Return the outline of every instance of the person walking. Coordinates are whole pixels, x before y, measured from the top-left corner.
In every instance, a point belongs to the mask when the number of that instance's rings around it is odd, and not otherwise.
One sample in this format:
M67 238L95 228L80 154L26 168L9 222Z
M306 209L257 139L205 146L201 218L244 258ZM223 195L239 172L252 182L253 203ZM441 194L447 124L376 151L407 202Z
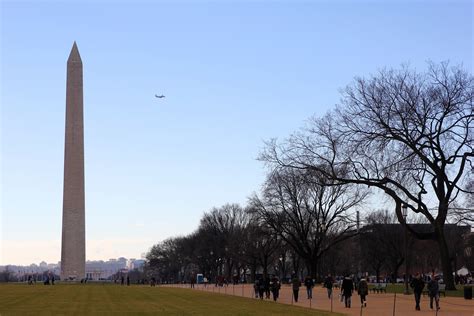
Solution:
M301 282L299 278L298 278L296 274L295 274L292 279L292 286L294 301L298 303L299 289L301 285Z
M127 286L131 285L130 284L130 279L128 275L127 276L126 280L127 282Z
M307 276L304 281L304 284L306 288L307 292L307 299L312 299L312 291L314 286L314 282L312 278L309 276Z
M254 285L254 290L255 298L258 298L259 296L259 295L260 279L256 279Z
M354 285L352 279L349 277L351 276L346 276L343 281L341 287L341 292L344 298L345 306L346 308L350 308L351 306L351 297L354 290Z
M328 295L328 299L331 299L333 286L334 281L333 280L331 276L331 274L327 274L329 275L325 278L324 285L324 286L327 290Z
M121 285L124 285L124 276L121 276Z
M421 277L420 273L417 273L415 277L416 278L413 278L410 284L414 292L415 299L416 305L416 310L421 310L420 305L420 301L421 295L425 285L425 283Z
M268 276L264 277L264 287L265 297L266 299L270 299L270 280Z
M261 278L259 278L259 283L258 294L260 299L263 300L265 291L265 280Z
M430 308L433 309L433 299L435 302L436 306L436 310L438 310L440 309L439 302L439 285L438 281L439 277L433 274L433 275L429 283L428 284L428 290L430 298Z
M281 287L278 277L274 276L271 283L271 291L273 296L273 300L276 302L279 296L280 287Z
M358 284L358 293L360 297L361 302L361 306L365 307L367 306L366 297L368 294L368 284L365 278L361 278Z

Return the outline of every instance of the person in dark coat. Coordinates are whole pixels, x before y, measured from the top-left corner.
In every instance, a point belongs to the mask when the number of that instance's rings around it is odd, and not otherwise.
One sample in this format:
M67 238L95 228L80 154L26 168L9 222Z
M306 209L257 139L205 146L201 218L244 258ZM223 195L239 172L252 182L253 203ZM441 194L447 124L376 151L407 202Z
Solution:
M439 287L438 278L440 277L433 275L429 283L428 284L428 290L430 298L430 308L433 309L433 300L435 301L436 305L436 309L438 310L440 309L439 304Z
M121 285L124 285L124 276L121 276Z
M421 277L420 273L417 273L415 279L414 277L410 284L414 292L415 299L416 305L416 310L420 310L420 301L421 295L425 285L425 283Z
M264 278L264 287L265 297L266 299L270 299L270 280L268 276Z
M348 276L346 276L343 281L341 286L341 290L342 294L344 297L345 306L346 308L350 308L351 306L351 297L354 290L354 285L352 279Z
M299 291L300 285L301 287L301 282L299 278L298 278L296 274L295 274L292 279L292 285L293 295L295 302L298 302Z
M312 291L314 286L314 282L312 278L309 276L308 275L305 279L304 284L306 288L307 292L307 299L312 299Z
M331 274L327 274L329 275L325 278L324 285L324 286L327 290L328 295L328 299L331 299L333 286L334 282L333 277L332 279Z
M130 284L130 279L128 275L127 276L126 280L127 282L127 286L131 285Z
M281 287L278 277L274 276L270 285L271 291L273 296L273 300L276 302L279 296L280 287Z
M265 280L261 278L259 280L259 286L258 290L259 298L262 299L264 298L265 286Z
M361 303L362 306L365 307L367 306L366 297L368 294L368 284L366 280L367 279L361 278L358 284L358 293L360 297Z
M259 296L260 281L261 281L260 279L256 279L254 284L254 288L255 298L258 298Z

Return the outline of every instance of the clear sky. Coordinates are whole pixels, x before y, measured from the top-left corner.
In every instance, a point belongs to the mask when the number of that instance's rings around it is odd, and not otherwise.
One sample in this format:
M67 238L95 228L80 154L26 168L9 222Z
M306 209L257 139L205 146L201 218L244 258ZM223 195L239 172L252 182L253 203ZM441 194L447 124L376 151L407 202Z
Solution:
M383 67L397 67L405 62L420 70L425 70L427 60L460 63L473 72L473 1L370 2L356 1L289 1L171 1L167 2L113 1L68 2L64 1L1 1L1 161L0 264L27 264L40 261L57 262L60 258L65 111L66 61L74 40L78 43L84 66L84 84L87 259L105 259L122 256L139 258L153 244L168 237L193 232L205 211L228 202L245 203L248 196L259 189L264 179L264 167L256 159L264 140L274 137L282 138L302 126L308 117L324 113L340 100L339 91L357 75L368 75ZM157 100L154 93L167 95L165 99Z

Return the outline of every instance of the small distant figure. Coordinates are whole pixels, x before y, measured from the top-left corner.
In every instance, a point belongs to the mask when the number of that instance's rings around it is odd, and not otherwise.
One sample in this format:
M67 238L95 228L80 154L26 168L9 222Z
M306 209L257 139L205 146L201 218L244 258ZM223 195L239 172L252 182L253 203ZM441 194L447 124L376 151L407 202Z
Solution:
M51 277L51 284L54 285L55 285L55 280L54 273Z
M121 276L121 285L124 285L124 276Z
M259 298L262 300L264 298L265 288L265 280L261 278L259 280L259 286L258 290Z
M358 293L360 297L361 302L361 306L366 307L367 307L367 304L366 297L368 294L368 284L365 278L361 278L358 284Z
M33 277L30 275L28 275L28 283L29 285L33 285Z
M301 285L301 282L299 278L298 278L296 274L295 274L292 279L292 283L293 297L296 303L297 301L298 303L299 289Z
M414 292L415 299L416 305L416 310L421 310L420 305L420 301L421 295L425 285L425 283L421 277L421 274L418 272L411 282L410 285L412 288Z
M270 280L268 276L267 275L264 279L264 287L265 297L266 299L270 299Z
M307 299L312 299L312 293L314 285L314 282L312 278L313 277L307 276L304 281L304 284L306 288L307 292Z
M354 285L352 279L351 280L350 276L346 276L343 281L341 287L341 292L344 298L345 307L348 308L352 307L351 306L351 297L353 293L354 289Z
M273 300L276 302L279 296L279 292L281 287L280 282L278 278L279 277L274 276L271 283L270 288L271 286L271 291L273 296Z
M127 286L130 286L130 279L128 275L127 274L126 283L127 281Z
M333 286L334 282L331 276L331 274L327 274L329 275L325 278L324 285L324 287L327 289L328 299L331 299Z
M436 276L433 274L431 279L427 286L430 298L430 309L433 309L433 299L435 302L436 306L436 310L440 310L439 301L439 284L438 282L439 276Z
M50 285L50 283L49 276L46 276L44 280L44 285Z
M256 279L254 283L254 290L255 298L258 298L259 296L260 280L261 279Z
M191 278L191 280L190 284L191 288L194 288L195 284L195 280L196 276L194 274Z
M153 276L151 279L150 285L151 287L155 287L156 285L156 280Z

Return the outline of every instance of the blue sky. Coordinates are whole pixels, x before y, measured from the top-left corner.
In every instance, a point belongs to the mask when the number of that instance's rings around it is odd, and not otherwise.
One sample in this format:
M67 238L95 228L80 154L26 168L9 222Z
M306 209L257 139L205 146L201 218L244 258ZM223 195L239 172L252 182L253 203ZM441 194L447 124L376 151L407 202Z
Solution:
M189 233L197 227L203 212L227 202L245 203L248 196L259 189L264 179L264 167L256 158L265 140L274 137L282 138L303 125L310 116L323 114L340 100L339 91L356 76L366 76L383 67L397 67L406 62L422 72L427 60L460 63L473 72L473 1L400 1L396 2L330 1L227 1L131 2L1 1L1 161L0 264L60 261L64 137L66 61L73 42L77 41L84 65L86 204L87 259L104 259L121 256L138 257L154 243L171 236ZM167 95L163 100L154 99L154 93Z

